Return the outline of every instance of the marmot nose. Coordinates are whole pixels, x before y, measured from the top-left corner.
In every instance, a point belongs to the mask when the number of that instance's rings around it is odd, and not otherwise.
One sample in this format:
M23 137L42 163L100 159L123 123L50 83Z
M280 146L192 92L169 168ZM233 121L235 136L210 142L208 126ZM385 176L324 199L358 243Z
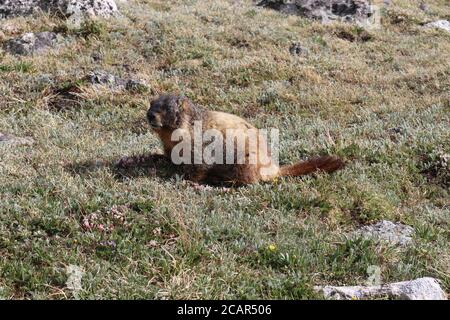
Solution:
M154 121L156 117L155 116L153 113L148 113L147 118L148 116L148 120L151 122Z

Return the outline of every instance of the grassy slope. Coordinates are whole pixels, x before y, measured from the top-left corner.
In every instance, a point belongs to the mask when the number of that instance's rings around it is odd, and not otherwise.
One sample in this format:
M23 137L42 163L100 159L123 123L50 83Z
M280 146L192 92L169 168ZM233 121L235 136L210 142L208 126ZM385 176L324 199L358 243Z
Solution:
M66 30L62 20L44 15L1 22L0 41L26 31L61 30L70 39L65 46L34 57L18 58L0 52L0 131L35 138L35 146L0 149L0 298L70 298L72 293L65 288L65 266L72 263L85 269L81 298L314 298L313 286L323 284L364 284L370 264L381 266L383 281L398 281L424 276L439 277L447 291L450 285L448 168L444 155L450 153L449 122L450 36L441 30L424 30L419 23L450 17L446 0L431 0L429 15L417 9L419 1L394 0L379 30L369 31L373 38L368 42L340 40L337 34L358 34L358 30L346 24L327 25L254 7L250 1L212 0L171 1L139 0L122 9L125 18L94 23L79 30ZM165 91L181 91L207 108L236 113L262 127L279 126L282 144L281 162L290 162L321 153L339 154L349 160L349 166L338 174L282 180L272 184L250 186L224 193L219 190L197 190L177 177L166 178L151 168L137 168L119 177L111 164L125 156L160 152L160 144L145 124L144 117L150 98ZM349 240L344 235L359 226L382 218L414 225L417 245L401 250L367 241ZM96 67L121 75L131 73L146 80L151 88L149 93L97 90L77 79ZM76 82L81 91L78 103L63 111L51 106L50 86L36 80L40 74L54 74L60 87ZM83 229L83 221L94 221L93 212L99 217L97 223L115 227L109 231ZM296 40L309 50L307 54L292 57L288 49ZM92 59L93 52L103 57L99 63Z

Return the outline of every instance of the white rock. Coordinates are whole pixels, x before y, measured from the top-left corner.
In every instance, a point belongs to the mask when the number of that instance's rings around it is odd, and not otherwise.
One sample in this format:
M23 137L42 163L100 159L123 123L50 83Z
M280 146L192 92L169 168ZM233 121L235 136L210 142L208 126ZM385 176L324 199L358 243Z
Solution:
M330 299L340 300L363 299L386 298L401 300L447 300L447 296L440 286L438 281L436 279L427 277L415 279L415 280L386 284L379 286L335 286L315 287L316 291L320 292L325 298Z
M66 0L63 6L64 10L63 12L68 16L82 16L95 17L93 16L109 17L113 15L118 11L116 3L112 0Z
M0 19L31 14L37 10L41 10L64 15L67 17L77 18L98 16L105 17L109 17L116 14L118 10L114 0L33 0L0 0Z
M446 20L436 20L438 21L431 22L425 25L425 27L432 28L438 28L444 30L448 32L450 32L450 22Z
M354 236L360 236L367 239L372 239L378 241L384 241L394 245L400 245L404 246L412 242L412 237L414 233L414 229L409 226L385 220L383 220L375 224L366 226L365 226L354 232Z

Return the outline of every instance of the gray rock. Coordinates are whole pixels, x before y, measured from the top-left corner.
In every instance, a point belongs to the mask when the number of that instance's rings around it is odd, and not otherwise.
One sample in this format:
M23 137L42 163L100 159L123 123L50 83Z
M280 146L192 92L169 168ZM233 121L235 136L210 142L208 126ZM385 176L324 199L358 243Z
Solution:
M450 32L450 22L446 20L436 20L438 21L431 22L426 24L425 27L430 28L436 28L444 30L448 32Z
M422 2L423 3L420 3L419 7L422 11L427 12L429 11L429 7L426 3Z
M112 74L102 70L96 70L92 72L91 72L87 75L86 80L90 83L94 85L108 85L106 86L114 87L125 86L125 81L122 79L117 77Z
M17 55L30 55L36 53L41 52L47 49L56 45L58 38L56 34L52 32L42 32L38 33L26 33L21 36L17 38L11 39L5 42L4 46L4 50L12 54Z
M126 81L126 87L125 85L126 90L131 91L143 91L148 89L148 88L147 84L144 81L140 80L130 79Z
M80 18L100 16L101 17L110 17L114 15L118 12L117 6L114 0L67 0L63 1L60 1L59 7L62 12L66 16L73 18Z
M34 79L38 85L44 86L49 85L53 85L55 82L53 75L49 74L43 74L39 75Z
M354 232L354 236L359 236L368 239L372 239L378 241L384 241L394 245L400 245L404 246L412 242L412 237L414 233L414 229L409 226L401 224L397 224L390 221L383 220L375 224L366 226L365 226Z
M103 58L101 54L97 52L94 52L91 56L91 57L93 61L98 63L98 62L102 61Z
M290 54L293 55L299 55L303 54L307 52L307 49L301 46L301 44L296 42L297 43L292 43L292 44L289 49Z
M12 145L16 146L25 145L31 145L35 142L34 141L33 139L28 137L26 138L15 137L15 136L8 134L4 134L0 132L0 146L3 145L12 146Z
M373 15L372 9L368 0L262 0L257 5L277 10L284 13L289 14L304 16L308 18L317 19L326 22L330 20L337 20L354 22L355 21L364 22Z
M90 17L94 16L109 17L113 15L118 11L117 6L114 0L0 0L0 19L18 16L28 15L40 10L53 13L54 14L61 14L67 17Z
M36 4L41 1L31 0L0 0L0 19L12 17L17 16L27 15L33 13Z
M340 300L363 299L367 299L386 298L400 300L447 300L447 296L436 279L428 277L413 280L375 286L335 286L315 287L315 290L322 294L327 299Z
M78 266L74 265L70 265L66 267L66 272L68 276L66 283L66 287L71 291L74 297L74 298L78 299L79 297L79 293L82 289L82 278L84 274L84 272L82 268Z
M147 88L147 85L143 81L134 79L124 79L102 70L95 70L87 75L86 80L90 83L94 85L102 85L107 86L112 89L121 90L125 89L130 91L143 90Z

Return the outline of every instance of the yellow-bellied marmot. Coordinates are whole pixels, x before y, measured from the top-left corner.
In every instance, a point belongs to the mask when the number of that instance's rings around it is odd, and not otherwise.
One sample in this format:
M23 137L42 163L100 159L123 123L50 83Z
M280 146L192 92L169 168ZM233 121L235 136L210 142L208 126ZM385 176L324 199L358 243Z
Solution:
M330 156L319 157L291 165L279 167L277 163L271 161L270 150L267 150L268 160L262 161L258 149L248 152L250 141L250 131L260 131L240 117L231 114L206 110L193 104L187 97L169 94L161 96L152 102L147 114L148 121L152 129L157 133L163 144L165 154L169 157L173 156L172 152L180 141L173 141L172 135L178 129L184 130L190 134L194 134L195 123L201 123L201 131L205 132L212 129L222 134L225 140L229 134L230 130L238 130L240 139L245 141L246 150L243 156L245 161L236 161L237 151L233 141L233 151L234 162L230 163L225 160L227 149L223 152L224 162L212 163L204 161L186 165L188 178L196 182L223 185L242 185L271 180L281 176L298 176L308 174L318 170L332 172L343 167L343 161L338 158ZM264 137L258 135L257 149L266 142ZM197 151L194 147L190 149L189 157L193 162ZM200 154L206 146L202 143Z

